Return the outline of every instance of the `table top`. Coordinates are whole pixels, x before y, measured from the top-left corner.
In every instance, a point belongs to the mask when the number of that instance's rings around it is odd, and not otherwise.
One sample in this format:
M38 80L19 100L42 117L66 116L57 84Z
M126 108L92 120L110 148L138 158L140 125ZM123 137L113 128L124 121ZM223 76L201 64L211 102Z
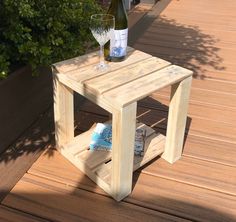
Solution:
M101 99L106 103L117 108L124 107L133 102L137 101L166 86L171 85L184 79L192 75L192 71L172 64L166 61L135 49L128 47L126 60L119 62L109 63L110 68L106 71L96 71L95 66L98 62L98 52L95 52L85 55L53 64L54 72L60 81L74 90L92 100L96 102L97 98Z

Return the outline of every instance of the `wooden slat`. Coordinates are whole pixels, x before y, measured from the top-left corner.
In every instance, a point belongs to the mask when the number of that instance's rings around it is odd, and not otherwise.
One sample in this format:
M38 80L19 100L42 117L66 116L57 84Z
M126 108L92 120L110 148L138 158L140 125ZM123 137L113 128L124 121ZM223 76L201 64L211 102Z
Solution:
M134 156L133 169L133 171L135 171L156 157L163 153L165 146L165 142L166 142L165 138L166 137L161 134L153 134L146 138L145 143L144 152L144 156ZM96 169L96 174L105 181L106 181L106 183L110 184L111 178L112 161L109 162L101 166Z
M122 85L144 76L148 75L148 74L158 70L165 67L169 65L170 63L160 59L153 57L149 58L151 59L147 59L142 62L143 63L136 64L132 64L123 68L122 67L118 70L114 71L90 80L86 81L85 82L86 87L88 87L95 90L96 91L101 94L114 88L116 88Z
M34 215L24 213L24 212L9 208L5 206L1 205L0 206L0 221L7 222L41 222L45 222L49 221L38 217L32 216Z
M142 221L147 220L153 222L157 220L160 221L186 221L177 217L165 214L123 202L119 203L114 202L114 200L101 195L97 195L86 191L73 188L73 187L47 180L31 175L25 175L4 201L4 205L13 207L38 216L42 216L53 221L88 221L120 221L124 220L133 221ZM87 210L89 205L89 211Z
M131 195L126 200L127 202L136 204L140 205L157 210L161 210L167 213L177 215L189 219L197 221L217 221L219 222L226 221L230 222L235 220L236 216L236 196L233 196L218 192L212 191L207 189L189 185L177 182L173 180L169 180L149 175L141 174L135 177L136 182L133 190Z
M174 163L176 161L181 157L182 153L185 133L187 119L188 105L189 99L192 80L192 77L188 77L179 83L177 83L171 86L171 92L169 109L168 113L168 117L166 137L166 141L165 150L162 156L162 158L163 158L170 163Z
M92 63L98 62L98 57L97 52L92 52L92 53L78 57L69 59L65 61L56 63L53 65L59 73L60 72L64 73L77 69L77 68L81 68L83 67L91 64Z
M188 136L185 144L184 153L185 156L189 156L195 158L205 160L205 161L216 162L220 164L225 165L236 167L236 157L235 159L236 153L235 144L228 142L213 139L209 138L205 138L194 135L190 135L192 136Z
M219 92L207 90L203 90L198 88L192 88L191 90L191 94L190 101L198 101L200 106L200 103L216 105L224 107L227 109L227 107L236 109L236 105L235 94L232 94ZM163 90L160 92L156 92L157 95L169 96L169 94L168 90Z
M85 189L93 191L100 194L107 195L104 191L100 188L79 170L56 150L54 149L50 149L42 155L41 156L38 161L35 162L29 170L28 173L37 176L47 179L55 181L61 183L66 184L83 189Z
M168 85L170 85L182 80L187 77L191 76L192 72L186 69L176 66L170 66L168 67L156 72L154 72L144 77L131 82L110 91L104 94L104 98L111 102L115 100L117 104L121 105L119 106L124 106L136 100L143 98L151 93ZM145 85L149 86L145 88L144 87Z
M230 124L222 122L218 122L213 120L207 120L195 117L193 118L188 117L187 119L186 132L190 135L201 136L199 137L214 139L217 141L223 141L231 143L236 144L236 130L235 125ZM167 113L162 111L156 110L151 110L147 108L145 108L139 107L138 112L141 116L137 119L140 121L150 126L160 127L158 128L166 129L167 115Z
M55 136L56 144L57 148L61 148L61 146L68 142L72 139L74 138L74 109L73 90L66 86L61 83L60 82L57 77L55 73L54 72L54 77L53 81L54 85L54 114L55 132Z
M186 184L189 181L188 176L184 177L184 183L177 182L173 180L167 180L159 177L137 173L134 179L134 183L135 185L131 195L126 201L157 210L160 210L194 220L203 221L231 221L227 218L234 218L236 212L234 208L235 206L236 197L224 193L213 191L207 189ZM37 164L40 168L45 170L57 177L62 177L65 184L71 184L70 182L72 179L79 188L85 181L82 174L79 179L78 175L74 177L72 166L68 165L69 168L62 170L60 175L55 171L59 170L54 166L55 173L47 168L47 163L50 158L45 156L42 163L38 163L32 168L36 168ZM63 166L67 160L63 159L60 161L51 159L50 161L54 163L55 166ZM181 180L181 174L173 175L176 180ZM90 187L89 182L87 185L87 189L94 190L94 187ZM189 172L191 172L191 162L189 162ZM190 176L191 180L198 172L193 173L193 177ZM175 165L173 165L170 169L175 170ZM66 176L70 178L70 180L66 180ZM207 165L202 167L206 169ZM180 169L179 165L176 170ZM211 168L211 172L215 170ZM63 177L63 174L68 175ZM213 181L211 186L214 186ZM52 182L48 181L47 184ZM55 154L53 158L56 158ZM196 167L196 164L192 165ZM218 174L219 177L222 174ZM213 165L210 164L209 167ZM199 164L201 164L200 160Z
M49 112L44 114L26 131L16 140L14 144L11 145L8 150L0 156L0 202L14 186L31 166L35 162L46 147L49 146L54 136L52 132L53 132L52 110L49 110Z
M154 162L142 170L142 172L152 175L152 176L166 178L172 180L174 180L199 187L205 188L210 190L214 190L220 192L225 193L236 196L236 172L235 167L229 166L224 165L194 158L184 156L172 167L171 165L160 159L160 160Z
M216 105L199 103L198 101L191 101L190 99L189 105L188 116L194 118L196 117L207 120L213 120L219 122L224 122L233 125L236 123L236 115L234 115L236 109L232 108L227 108L219 106ZM139 102L139 106L142 106L151 109L157 109L161 110L168 111L169 101L169 100L168 96L164 95L160 95L155 94L148 98ZM82 108L83 109L89 108L86 103Z
M127 59L125 60L121 63L110 63L110 68L107 70L99 72L96 71L95 67L96 63L90 65L80 69L76 69L72 71L66 73L60 72L64 74L69 78L72 79L80 83L82 83L87 80L90 79L97 77L109 72L113 71L118 70L122 67L141 61L145 60L146 59L151 58L151 55L145 53L140 51L135 50L131 48L127 53Z
M111 158L111 152L107 151L100 150L98 151L93 151L87 150L81 153L81 154L76 156L76 159L77 157L79 161L81 161L88 167L92 170L102 164L110 160Z

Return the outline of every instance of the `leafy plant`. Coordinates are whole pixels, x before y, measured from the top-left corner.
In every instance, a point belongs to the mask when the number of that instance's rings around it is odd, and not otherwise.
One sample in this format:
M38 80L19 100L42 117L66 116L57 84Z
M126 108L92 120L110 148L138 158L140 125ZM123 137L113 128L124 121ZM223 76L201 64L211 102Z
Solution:
M89 29L89 19L91 14L102 12L101 9L95 0L25 0L0 0L0 7L0 79L6 77L9 72L9 70L17 64L29 64L34 71L40 65L48 65L60 60L83 54L90 45L89 43L94 40Z

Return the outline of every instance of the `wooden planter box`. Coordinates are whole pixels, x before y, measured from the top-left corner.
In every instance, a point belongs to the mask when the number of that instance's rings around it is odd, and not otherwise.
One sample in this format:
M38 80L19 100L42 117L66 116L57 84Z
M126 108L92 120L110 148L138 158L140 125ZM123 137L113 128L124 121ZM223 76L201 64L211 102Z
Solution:
M15 141L38 117L39 115L47 109L52 102L52 81L51 70L48 68L41 68L39 77L32 77L31 70L29 67L24 67L19 69L15 72L10 75L6 80L0 81L0 153L7 149L9 145Z

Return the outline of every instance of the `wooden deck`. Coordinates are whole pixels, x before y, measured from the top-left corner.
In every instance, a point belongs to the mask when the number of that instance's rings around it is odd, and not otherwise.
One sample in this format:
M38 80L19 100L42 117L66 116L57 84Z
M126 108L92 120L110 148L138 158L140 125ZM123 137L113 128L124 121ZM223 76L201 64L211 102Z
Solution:
M0 221L41 221L136 221L212 221L217 222L236 221L236 74L236 13L236 1L232 0L172 0L161 14L157 16L168 0L162 0L139 21L130 29L130 45L138 49L193 70L195 78L192 87L183 157L172 166L159 157L134 174L132 194L119 203L112 199L57 152L53 148L53 142L48 144L53 131L52 122L52 110L48 111L28 132L34 132L30 139L22 137L26 152L18 157L5 155L5 159L1 157L0 170L9 165L12 161L16 164L0 176L0 183L4 183L3 178L11 178L6 180L13 181L17 171L24 171L22 166L29 164L26 159L33 156L37 157L39 150L35 149L31 153L32 145L37 148L46 144L50 146L24 175L5 198L1 201L0 210ZM138 113L140 120L153 127L158 131L165 133L170 88L166 88L139 102ZM76 115L76 133L87 130L94 122L106 121L109 116L107 112L87 101L79 98L80 105L75 109L80 115ZM1 186L1 195L6 194L8 187Z

